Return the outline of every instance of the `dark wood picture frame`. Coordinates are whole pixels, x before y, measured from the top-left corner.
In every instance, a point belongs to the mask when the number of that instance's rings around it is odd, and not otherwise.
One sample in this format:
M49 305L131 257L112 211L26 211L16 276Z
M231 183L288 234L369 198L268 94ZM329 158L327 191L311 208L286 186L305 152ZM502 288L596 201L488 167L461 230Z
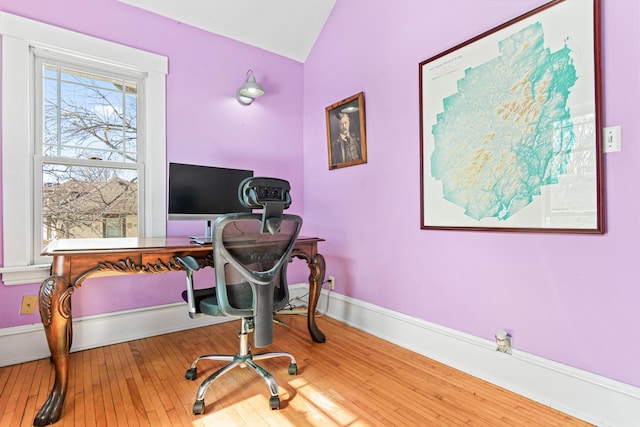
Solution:
M421 229L431 229L604 234L604 201L602 140L601 25L601 0L554 0L424 61L419 64L421 195Z
M326 107L326 118L328 153L328 164L329 170L367 163L367 153L365 123L365 116L364 93L361 92Z

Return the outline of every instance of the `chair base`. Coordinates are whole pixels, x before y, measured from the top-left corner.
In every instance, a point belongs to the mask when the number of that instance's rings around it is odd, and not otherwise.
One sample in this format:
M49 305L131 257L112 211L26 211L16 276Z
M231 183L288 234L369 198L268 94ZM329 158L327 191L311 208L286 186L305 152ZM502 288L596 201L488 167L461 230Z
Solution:
M284 352L273 352L261 353L253 355L250 350L250 346L248 342L248 336L252 330L252 319L242 318L241 332L239 334L240 348L239 353L234 355L226 354L210 354L197 357L193 362L185 374L185 378L189 380L195 380L197 376L197 363L201 360L212 360L225 361L230 362L206 378L199 387L193 409L195 415L203 414L205 409L204 396L208 388L215 380L236 367L250 367L260 375L265 381L270 390L271 396L269 402L269 406L272 410L280 408L280 402L277 383L271 374L253 361L279 357L289 357L291 361L288 370L289 375L297 375L297 364L295 359L290 353Z

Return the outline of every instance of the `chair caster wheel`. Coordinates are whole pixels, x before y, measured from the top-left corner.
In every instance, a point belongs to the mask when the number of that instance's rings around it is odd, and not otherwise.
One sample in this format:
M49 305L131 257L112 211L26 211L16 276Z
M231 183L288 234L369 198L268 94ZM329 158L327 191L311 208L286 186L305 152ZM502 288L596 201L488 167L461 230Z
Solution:
M195 380L197 376L197 368L191 368L187 370L185 374L185 378L189 380Z
M297 364L293 363L291 363L288 368L288 374L291 375L297 375Z
M269 401L269 405L272 410L275 410L280 408L280 400L278 396L272 396Z
M196 401L193 406L193 414L195 415L199 415L204 413L205 403L204 405L204 400L196 400Z

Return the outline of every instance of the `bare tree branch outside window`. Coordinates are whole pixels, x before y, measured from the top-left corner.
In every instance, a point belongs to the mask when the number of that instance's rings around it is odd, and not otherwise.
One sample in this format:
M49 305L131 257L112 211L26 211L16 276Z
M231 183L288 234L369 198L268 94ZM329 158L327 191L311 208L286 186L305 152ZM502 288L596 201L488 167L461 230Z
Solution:
M53 239L138 236L138 169L123 166L137 163L137 84L126 80L107 77L47 64L43 68L43 139L42 150L45 160L42 165L43 196L43 246ZM103 166L103 162L109 162L109 166Z

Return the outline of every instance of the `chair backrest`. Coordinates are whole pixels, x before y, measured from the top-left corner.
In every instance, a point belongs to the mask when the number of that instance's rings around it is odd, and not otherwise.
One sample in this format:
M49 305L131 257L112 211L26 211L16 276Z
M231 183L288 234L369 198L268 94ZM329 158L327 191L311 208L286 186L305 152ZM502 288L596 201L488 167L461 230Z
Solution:
M235 213L223 215L216 220L213 229L213 241L214 263L216 277L217 299L220 310L226 315L238 317L254 317L254 345L259 348L271 344L273 335L273 312L280 307L274 307L274 292L279 291L279 297L275 301L283 301L283 294L288 295L286 279L286 267L302 225L302 218L296 215L283 214L282 210L289 206L288 182L267 178L251 178L248 183L257 181L261 188L281 188L286 195L281 194L270 199L257 197L254 202L270 213ZM281 205L274 209L271 202ZM286 182L286 189L281 184Z

